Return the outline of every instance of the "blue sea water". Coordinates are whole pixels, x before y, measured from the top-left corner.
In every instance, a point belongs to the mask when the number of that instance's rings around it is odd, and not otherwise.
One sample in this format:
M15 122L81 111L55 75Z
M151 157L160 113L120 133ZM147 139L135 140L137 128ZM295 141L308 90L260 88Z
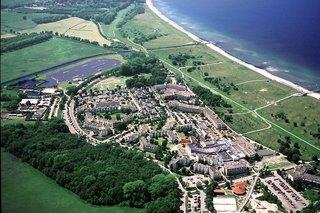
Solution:
M309 89L320 89L320 0L154 0L155 6L165 15L193 33L206 40L214 42L220 47L231 54L249 63L267 70L271 73L289 80Z

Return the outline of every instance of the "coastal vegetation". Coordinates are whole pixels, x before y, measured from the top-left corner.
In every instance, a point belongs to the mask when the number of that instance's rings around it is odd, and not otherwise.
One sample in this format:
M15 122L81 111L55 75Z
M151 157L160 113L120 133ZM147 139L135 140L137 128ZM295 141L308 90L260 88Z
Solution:
M188 36L177 30L162 20L147 8L145 12L136 16L122 27L123 30L134 29L146 34L156 31L164 35L156 39L143 43L143 47L129 41L119 33L119 29L113 28L113 36L130 46L153 54L163 62L166 68L176 73L176 75L184 78L190 85L210 88L211 92L221 94L224 100L232 106L232 110L219 109L228 116L221 117L225 122L233 128L236 132L245 134L248 137L260 143L276 150L279 150L280 146L278 139L284 140L288 136L292 138L292 144L296 143L300 144L301 159L311 159L309 153L315 154L319 152L318 138L311 136L313 135L317 136L317 128L314 119L319 121L319 108L315 109L316 116L313 110L307 109L304 111L308 116L300 117L296 116L293 121L298 125L302 123L310 123L313 129L312 135L308 132L303 132L291 122L292 128L282 124L283 120L278 120L265 115L264 110L268 110L272 111L274 107L280 106L285 113L293 113L288 109L294 107L300 112L298 105L312 102L316 103L318 101L308 97L290 96L298 92L293 89L269 79L218 54L204 45L195 43ZM168 56L179 54L191 55L195 57L201 62L201 66L192 64L191 60L188 62L191 67L183 67L177 64L175 66ZM118 22L124 17L120 10L120 14L116 17L114 22ZM107 35L110 34L110 28L104 27ZM289 105L280 103L288 101L293 103ZM251 110L257 109L258 115ZM271 103L280 100L276 105ZM179 41L174 39L179 36ZM291 116L287 115L289 121ZM220 79L217 82L213 79ZM296 101L303 98L303 101Z
M144 154L115 145L107 145L107 144L95 146L88 145L83 138L72 135L62 120L54 119L45 124L37 123L28 127L22 124L14 125L7 125L2 127L1 142L1 146L11 153L20 158L53 179L60 185L72 191L80 196L80 198L96 205L115 205L119 204L142 208L146 208L146 212L152 212L160 206L166 206L166 212L175 212L179 207L179 193L175 177L164 173L160 167L155 163L144 158Z

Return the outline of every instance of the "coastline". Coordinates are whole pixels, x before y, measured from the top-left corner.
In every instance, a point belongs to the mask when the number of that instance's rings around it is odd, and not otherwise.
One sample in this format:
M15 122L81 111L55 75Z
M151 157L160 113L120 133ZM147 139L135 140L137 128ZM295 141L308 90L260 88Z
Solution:
M146 3L150 10L151 10L159 17L164 21L166 22L178 30L184 33L192 39L197 42L203 43L204 44L211 49L225 57L237 63L246 67L251 70L256 72L270 79L290 87L302 93L306 93L309 96L317 99L320 100L320 94L311 91L290 81L274 75L263 69L256 67L253 65L245 62L229 54L219 47L200 38L194 34L188 31L161 13L154 5L152 1L153 0L146 0Z

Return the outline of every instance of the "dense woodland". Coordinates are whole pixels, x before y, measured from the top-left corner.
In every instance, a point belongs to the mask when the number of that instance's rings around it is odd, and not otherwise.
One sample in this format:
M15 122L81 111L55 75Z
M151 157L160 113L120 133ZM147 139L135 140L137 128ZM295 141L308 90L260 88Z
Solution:
M40 24L54 22L64 19L68 18L68 15L52 15L52 16L36 17L32 18L32 21L36 23L36 24Z
M43 33L39 34L35 33L30 33L32 34L26 34L15 37L3 39L1 39L1 53L12 51L37 44L48 40L52 38L52 34L48 33Z
M120 67L118 73L119 75L128 76L133 76L133 78L126 80L126 85L128 88L137 87L151 86L157 84L161 84L165 82L167 77L167 72L162 63L156 58L152 56L146 57L148 56L140 55L132 55L134 56L128 58L128 62ZM140 74L150 74L146 76Z
M62 120L54 119L45 124L39 122L33 125L26 126L22 124L3 126L1 133L1 146L11 153L20 158L53 179L60 185L72 191L77 194L83 199L93 204L100 205L118 205L118 204L141 208L145 208L147 212L178 212L180 197L177 184L175 177L164 173L157 164L145 158L143 153L134 150L130 150L121 147L116 144L111 145L107 144L95 146L88 145L83 138L70 134L67 127Z

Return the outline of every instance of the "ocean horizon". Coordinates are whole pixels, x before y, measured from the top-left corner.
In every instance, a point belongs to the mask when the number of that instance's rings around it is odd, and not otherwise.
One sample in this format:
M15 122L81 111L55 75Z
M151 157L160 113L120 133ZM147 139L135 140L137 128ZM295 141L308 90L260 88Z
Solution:
M280 2L276 0L263 1L261 0L244 0L240 3L236 0L200 0L196 1L190 0L153 0L155 6L166 16L187 30L193 33L203 39L213 43L230 54L240 59L257 67L262 68L275 75L290 81L310 90L320 90L320 27L318 23L320 20L320 2L316 2L312 0L301 1L299 0L284 0Z

